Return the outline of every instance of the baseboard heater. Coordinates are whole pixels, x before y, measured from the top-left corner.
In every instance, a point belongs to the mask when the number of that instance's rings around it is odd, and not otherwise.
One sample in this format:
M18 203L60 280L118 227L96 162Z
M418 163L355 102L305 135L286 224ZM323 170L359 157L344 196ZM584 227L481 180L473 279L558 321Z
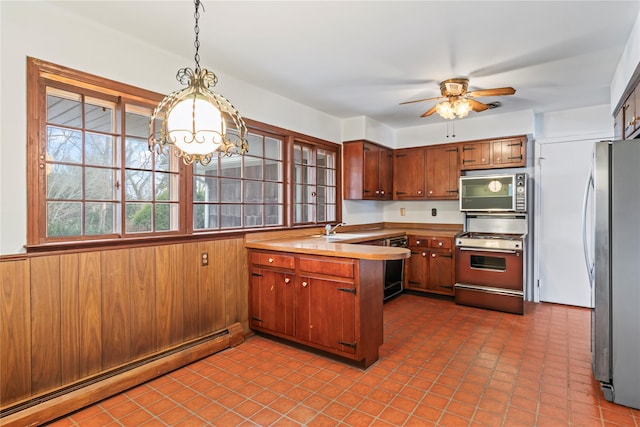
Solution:
M227 348L239 345L244 339L244 331L240 323L235 323L225 329L118 367L47 393L30 398L0 409L0 424L4 427L20 427L40 425L131 388Z

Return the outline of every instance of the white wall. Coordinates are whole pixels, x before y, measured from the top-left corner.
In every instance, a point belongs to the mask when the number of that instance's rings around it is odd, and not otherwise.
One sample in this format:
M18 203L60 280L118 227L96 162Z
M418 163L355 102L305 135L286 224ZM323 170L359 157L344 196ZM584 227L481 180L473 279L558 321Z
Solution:
M26 58L29 56L161 93L167 93L180 87L175 78L176 71L185 66L192 66L192 58L187 51L184 57L178 57L96 24L90 24L47 2L1 0L0 5L0 121L2 125L0 131L0 254L23 253L26 242ZM342 141L342 125L339 119L225 75L218 75L219 81L216 90L232 101L242 116L334 142Z

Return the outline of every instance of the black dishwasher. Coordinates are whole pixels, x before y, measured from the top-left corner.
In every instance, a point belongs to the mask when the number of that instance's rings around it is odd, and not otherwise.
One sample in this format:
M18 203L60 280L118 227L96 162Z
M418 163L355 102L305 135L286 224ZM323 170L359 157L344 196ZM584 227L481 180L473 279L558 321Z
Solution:
M404 258L399 260L388 260L385 262L384 299L385 302L392 297L401 293L403 288ZM387 246L407 248L408 244L407 237L403 236L401 237L395 237L387 239Z

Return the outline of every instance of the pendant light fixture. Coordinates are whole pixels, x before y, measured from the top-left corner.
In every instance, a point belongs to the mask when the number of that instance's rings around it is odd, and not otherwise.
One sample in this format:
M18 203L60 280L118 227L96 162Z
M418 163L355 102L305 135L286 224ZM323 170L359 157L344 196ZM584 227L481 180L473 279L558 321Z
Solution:
M216 85L218 79L213 72L199 67L199 11L201 4L200 0L195 0L195 30L195 69L185 68L179 70L176 77L179 82L188 87L170 93L160 102L151 115L149 127L149 150L155 149L160 154L164 152L164 148L169 145L175 150L175 155L181 157L186 165L197 161L204 165L209 164L215 154L221 155L244 154L248 151L247 128L240 114L226 98L213 92L209 88Z

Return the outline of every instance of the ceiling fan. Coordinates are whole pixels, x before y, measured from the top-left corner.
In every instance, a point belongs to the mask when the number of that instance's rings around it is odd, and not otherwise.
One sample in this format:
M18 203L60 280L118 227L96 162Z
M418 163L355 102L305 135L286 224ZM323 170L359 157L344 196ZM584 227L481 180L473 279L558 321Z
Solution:
M468 78L452 78L442 81L440 84L441 96L403 102L400 105L427 101L441 99L445 99L421 115L421 117L426 117L438 112L438 114L444 118L452 119L465 117L471 110L479 112L489 109L491 105L483 103L472 98L478 97L511 95L515 93L515 89L511 87L507 87L479 90L468 92Z

